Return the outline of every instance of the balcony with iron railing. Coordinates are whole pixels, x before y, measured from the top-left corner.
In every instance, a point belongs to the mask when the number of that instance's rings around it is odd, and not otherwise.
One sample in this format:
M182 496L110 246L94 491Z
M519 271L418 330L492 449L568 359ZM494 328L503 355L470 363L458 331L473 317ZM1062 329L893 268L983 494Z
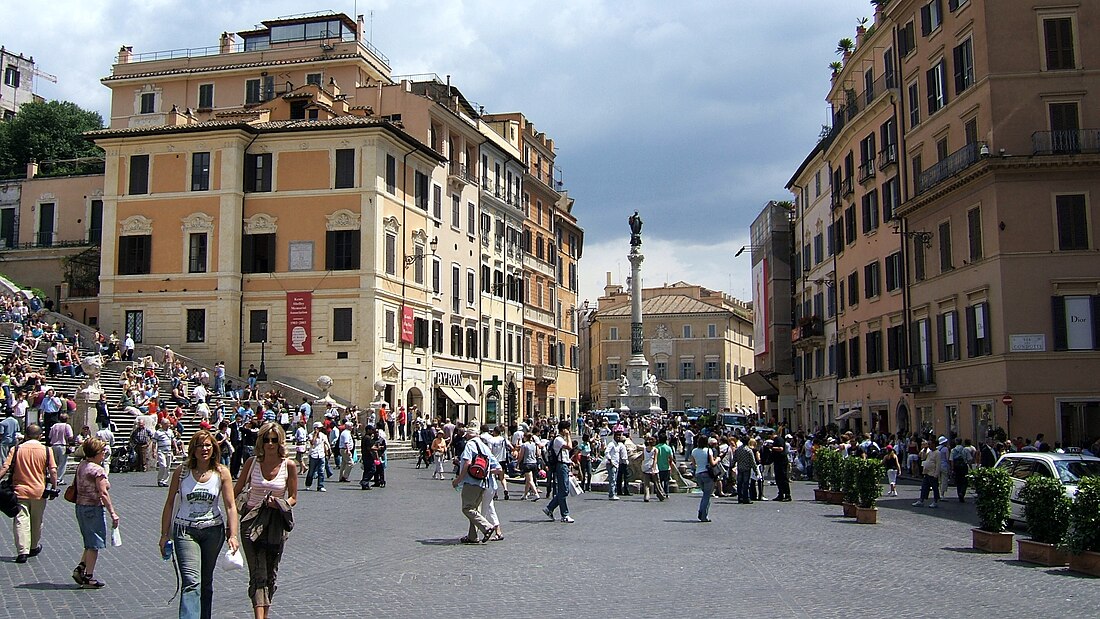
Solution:
M854 88L846 88L840 92L842 100L834 104L833 125L828 135L830 139L835 137L844 127L848 123L855 119L861 112L869 108L875 101L888 92L898 88L897 79L885 74L875 80L861 92L857 92Z
M876 176L875 158L871 158L862 162L858 169L858 182L862 184L872 179Z
M1075 129L1071 130L1039 131L1032 134L1033 148L1033 153L1037 155L1060 155L1091 154L1100 153L1100 129Z
M898 160L897 144L885 144L878 154L879 168L880 170L884 170L891 165L897 164Z
M900 381L902 391L907 393L924 392L935 392L937 388L935 381L933 365L927 364L915 364L907 366L902 369Z
M810 347L824 343L824 327L823 322L820 316L816 315L802 318L791 330L792 343L797 347Z
M471 167L466 164L452 162L448 166L448 179L457 185L477 185L476 175L472 172Z
M852 176L848 176L842 180L841 185L841 194L845 197L850 195L854 193L854 184Z
M988 154L987 146L981 142L976 142L967 145L956 151L926 170L920 173L916 185L916 193L921 194L947 179L963 171L977 163L981 159L983 147Z
M0 238L0 249L31 249L54 248L85 247L99 244L97 235L90 233L89 238L61 240L58 239L58 234L54 232L37 232L33 234L33 240L21 243L14 242L9 243L7 239Z

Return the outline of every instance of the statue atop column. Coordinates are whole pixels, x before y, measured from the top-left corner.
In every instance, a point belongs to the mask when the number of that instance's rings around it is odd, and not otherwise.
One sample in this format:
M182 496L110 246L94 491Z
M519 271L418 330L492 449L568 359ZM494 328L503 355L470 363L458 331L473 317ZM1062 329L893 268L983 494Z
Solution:
M630 244L632 248L642 245L641 232L643 222L637 210L633 215L628 218L628 222L631 232Z

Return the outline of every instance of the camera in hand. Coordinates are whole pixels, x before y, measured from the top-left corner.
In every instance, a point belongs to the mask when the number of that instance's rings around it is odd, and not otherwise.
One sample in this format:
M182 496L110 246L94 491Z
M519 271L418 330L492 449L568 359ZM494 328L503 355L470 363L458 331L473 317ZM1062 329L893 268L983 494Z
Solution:
M43 493L43 498L48 500L52 500L60 496L61 492L60 490L54 487L47 487Z

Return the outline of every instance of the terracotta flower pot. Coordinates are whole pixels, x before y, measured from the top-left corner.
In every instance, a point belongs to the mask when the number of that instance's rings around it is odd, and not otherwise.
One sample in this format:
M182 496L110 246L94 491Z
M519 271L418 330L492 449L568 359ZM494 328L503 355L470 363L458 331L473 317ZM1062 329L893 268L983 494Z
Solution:
M1046 566L1066 566L1070 560L1069 553L1061 550L1055 545L1038 542L1031 540L1017 539L1018 561L1033 563Z
M815 501L820 502L827 502L829 490L824 490L819 488L815 488L814 491Z
M857 507L854 503L843 502L843 515L846 517L856 517L856 513Z
M1096 577L1100 577L1100 552L1085 551L1079 554L1069 554L1068 563L1070 569L1077 572L1091 575Z
M842 491L834 490L827 491L828 495L827 502L832 505L841 505L843 502L844 494Z
M856 522L860 524L877 524L877 517L878 511L876 507L865 508L856 506Z
M972 528L972 548L991 553L1011 553L1014 534L1010 532L1001 532L999 533L986 531L978 528Z

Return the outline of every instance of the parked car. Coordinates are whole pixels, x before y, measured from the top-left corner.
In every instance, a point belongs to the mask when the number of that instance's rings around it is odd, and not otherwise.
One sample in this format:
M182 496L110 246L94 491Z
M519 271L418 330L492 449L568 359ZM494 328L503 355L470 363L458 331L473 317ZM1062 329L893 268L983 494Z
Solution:
M1100 458L1079 453L1031 452L1013 452L1002 455L995 466L1006 470L1012 478L1014 487L1011 500L1011 518L1016 521L1024 522L1023 503L1018 496L1027 478L1033 475L1041 475L1060 479L1065 489L1066 495L1072 498L1076 495L1078 481L1084 476L1100 476Z
M751 431L759 436L766 437L775 432L775 429L770 427L764 426L753 426Z

